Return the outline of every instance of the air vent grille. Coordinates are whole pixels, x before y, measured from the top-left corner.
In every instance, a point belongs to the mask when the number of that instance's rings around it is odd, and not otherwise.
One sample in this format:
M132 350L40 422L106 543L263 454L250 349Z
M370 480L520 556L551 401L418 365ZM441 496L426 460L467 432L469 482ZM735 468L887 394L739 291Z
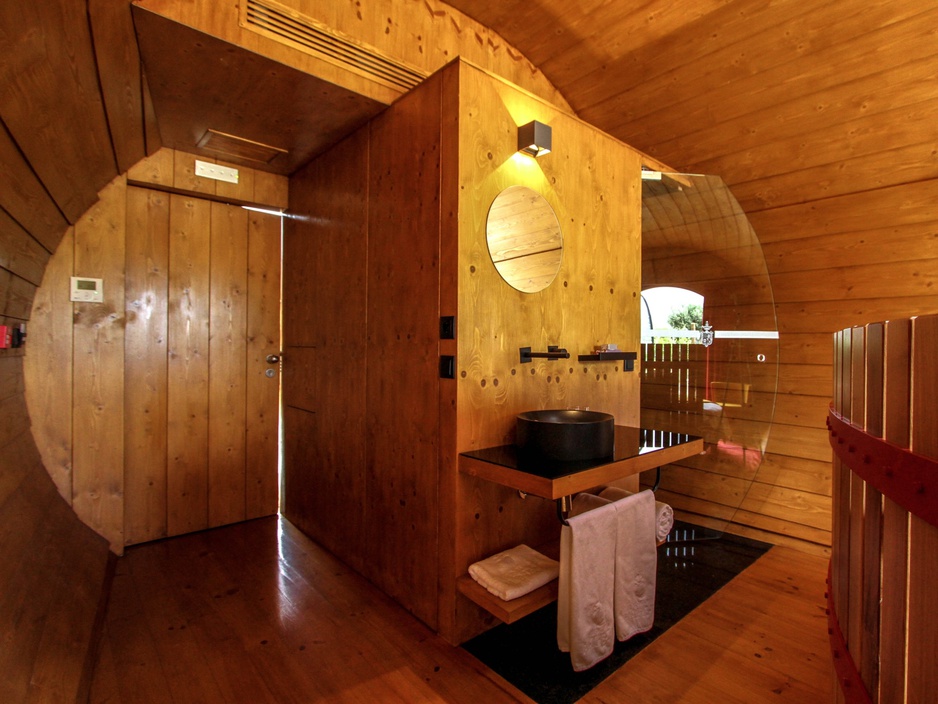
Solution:
M203 150L236 160L245 160L268 164L281 155L288 154L288 150L211 129L208 129L196 145Z
M270 0L248 0L242 6L241 25L266 36L273 37L308 53L402 91L410 90L426 78L426 74L381 55L374 49L341 35L313 19Z

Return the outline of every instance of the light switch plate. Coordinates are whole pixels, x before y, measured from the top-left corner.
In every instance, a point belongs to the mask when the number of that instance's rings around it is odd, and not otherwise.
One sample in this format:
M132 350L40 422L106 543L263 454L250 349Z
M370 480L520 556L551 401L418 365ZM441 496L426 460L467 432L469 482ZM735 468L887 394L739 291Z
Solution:
M71 291L70 300L74 302L86 302L99 303L103 302L103 280L99 278L77 277L71 277Z
M195 175L216 180L237 184L239 181L239 170L235 168L227 167L198 160L195 160Z

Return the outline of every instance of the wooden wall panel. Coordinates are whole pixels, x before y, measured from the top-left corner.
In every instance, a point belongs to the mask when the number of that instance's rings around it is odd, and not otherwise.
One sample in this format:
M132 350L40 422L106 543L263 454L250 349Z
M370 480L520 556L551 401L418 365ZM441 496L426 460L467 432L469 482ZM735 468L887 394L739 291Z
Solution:
M60 494L68 504L72 503L73 434L72 429L73 404L72 397L73 363L73 306L69 300L70 278L74 272L74 229L69 227L55 256L50 261L35 299L28 327L28 350L37 348L42 354L26 354L24 373L29 382L26 389L32 424L33 435L36 439L44 465L55 483Z
M455 581L471 560L523 540L533 545L555 538L559 528L550 502L520 499L515 492L457 475L457 451L510 441L514 416L520 410L559 403L589 405L614 412L620 423L638 423L637 375L624 373L622 365L534 364L530 370L518 366L518 347L567 343L572 354L590 352L596 343L638 339L639 156L544 103L468 65L457 63L407 96L369 126L318 159L291 181L291 202L298 215L286 223L284 305L286 458L284 512L318 541L338 545L339 555L455 643L487 626L486 617L455 594ZM499 279L485 247L484 218L491 200L503 187L521 182L542 188L567 227L564 271L547 292L526 296ZM515 157L517 123L536 117L557 123L569 142L550 162ZM339 529L330 524L332 502L362 510L362 535L345 519ZM445 298L447 311L457 313L457 340L439 340L438 320ZM438 355L455 353L457 378L451 389L439 381ZM366 386L356 376L362 360L338 358L360 348L365 351ZM454 160L441 171L440 144ZM595 180L582 181L588 163L596 172ZM455 426L441 431L440 418L449 418ZM358 246L367 241L367 267ZM366 454L355 455L363 433Z
M297 216L285 222L283 289L283 380L284 428L283 513L307 534L358 570L364 570L364 526L369 506L365 484L366 386L362 363L370 353L366 332L367 280L367 224L369 133L365 128L346 139L289 180L291 211Z
M34 361L27 368L30 411L37 419L34 432L66 501L81 500L91 504L81 513L90 525L110 537L116 552L126 545L161 538L177 532L245 519L249 502L254 517L277 511L278 379L264 377L266 355L279 351L280 220L276 217L160 190L126 187L120 178L101 194L104 199L79 222L83 258L76 260L70 235L52 258L35 309ZM68 300L69 275L101 276L107 294L120 295L121 305L73 304ZM190 162L166 149L131 170L138 181L175 189L173 164ZM247 172L239 193L250 201L260 192L275 202L283 198L284 177L258 178ZM248 344L257 373L267 383L248 389ZM118 514L122 513L122 544L114 543ZM179 405L194 398L196 406ZM54 369L41 362L54 359Z
M281 351L280 313L281 309L281 243L282 219L270 215L251 213L248 224L247 275L246 365L246 406L247 410L246 441L247 446L246 459L245 513L247 519L277 514L279 506L279 473L270 472L270 467L278 467L280 459L280 365L266 363L267 356ZM277 376L273 378L266 377L266 369L275 369Z
M462 66L459 85L459 185L443 210L458 209L459 233L457 343L457 451L513 442L516 413L529 409L578 406L612 413L620 425L639 424L639 374L624 371L621 363L579 363L575 356L592 352L594 344L613 343L637 353L640 335L639 318L641 215L638 154L580 122L471 67ZM490 205L501 189L520 184L538 191L554 208L563 232L563 262L556 280L540 293L524 294L502 281L489 257L485 236L485 219ZM442 590L451 589L454 576L464 573L470 563L521 542L534 545L555 539L559 533L553 504L474 479L459 477L456 487L456 547L454 564L443 566ZM535 119L553 126L554 150L538 160L517 154L517 126ZM458 642L486 627L486 615L459 596L455 631L444 635ZM571 359L519 364L519 347L529 346L540 351L556 344L569 350ZM443 481L453 481L454 468L444 468Z
M75 303L74 347L80 352L74 356L73 379L73 506L80 517L108 540L114 552L121 554L124 543L124 470L124 411L124 234L126 206L126 187L123 178L118 178L101 192L101 199L75 226L75 274L104 280L104 303Z
M42 280L43 273L51 255L43 246L18 224L4 211L0 209L0 266L35 286L39 286Z
M168 305L171 322L167 334L168 363L167 422L169 467L167 477L168 505L168 533L174 535L208 528L209 336L209 284L211 204L198 198L172 195L170 199L170 231Z
M97 200L97 194L117 173L107 122L98 87L98 75L84 0L62 0L54 3L4 3L0 12L0 48L6 58L0 65L0 117L31 166L66 217L73 223Z
M244 333L247 321L247 292L248 210L213 203L211 210L211 262L209 274L210 293L209 334L209 406L211 411L208 415L208 494L209 524L214 526L245 520L246 462L246 365L247 343Z
M0 161L4 166L0 173L0 204L8 214L49 252L54 252L67 227L68 223L22 154L5 126L0 125Z
M366 427L367 431L366 478L369 504L374 511L365 525L366 574L433 628L437 628L439 504L439 390L440 186L441 76L437 74L370 123L368 235L368 280L367 335L371 350L366 371L367 389Z
M118 169L123 174L146 155L143 121L142 74L136 36L129 3L119 0L88 0L87 5L102 96Z
M125 374L130 383L125 386L125 539L128 545L164 537L167 533L167 408L168 360L167 349L170 206L170 195L129 186L127 196L126 262L125 286L127 318L125 337Z
M574 84L558 83L580 115L630 144L683 171L721 174L745 209L762 244L772 281L780 334L780 403L787 418L773 428L774 449L784 448L785 462L811 465L820 460L810 444L801 449L798 426L824 429L823 418L794 422L790 414L805 395L816 395L794 377L810 365L812 377L831 377L829 334L852 325L935 312L938 302L931 279L936 268L938 166L933 157L935 96L928 79L938 67L931 33L938 11L910 0L880 6L841 0L821 8L788 1L766 6L746 0L732 0L710 15L707 22L689 22L671 33L620 55ZM620 88L600 78L618 67L627 76ZM816 484L804 483L803 491L816 493Z

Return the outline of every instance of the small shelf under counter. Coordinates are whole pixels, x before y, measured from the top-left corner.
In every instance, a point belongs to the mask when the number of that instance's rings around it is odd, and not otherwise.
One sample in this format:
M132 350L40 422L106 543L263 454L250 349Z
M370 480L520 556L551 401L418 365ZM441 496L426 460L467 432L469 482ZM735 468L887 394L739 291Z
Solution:
M533 461L523 456L515 445L504 445L461 453L459 457L459 471L533 495L548 499L558 499L651 469L657 468L703 452L703 440L699 437L676 432L616 425L614 453L610 458L565 462Z
M575 462L533 462L520 454L515 445L505 445L461 453L458 460L460 472L544 498L556 500L704 452L703 439L696 436L655 429L615 426L615 443L613 457ZM460 593L505 623L512 623L557 600L558 587L556 580L526 595L507 602L490 593L466 574L457 579L457 588ZM559 542L536 548L541 552L556 559L559 552Z

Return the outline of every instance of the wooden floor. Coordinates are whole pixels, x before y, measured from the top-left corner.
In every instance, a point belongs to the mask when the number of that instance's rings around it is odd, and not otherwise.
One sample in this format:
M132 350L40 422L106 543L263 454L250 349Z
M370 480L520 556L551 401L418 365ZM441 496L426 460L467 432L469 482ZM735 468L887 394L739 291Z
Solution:
M91 702L465 702L475 704L530 700L461 649L450 646L285 521L269 518L132 548L118 563L99 660L92 687ZM831 667L823 605L825 559L776 548L589 694L584 702L830 702Z

